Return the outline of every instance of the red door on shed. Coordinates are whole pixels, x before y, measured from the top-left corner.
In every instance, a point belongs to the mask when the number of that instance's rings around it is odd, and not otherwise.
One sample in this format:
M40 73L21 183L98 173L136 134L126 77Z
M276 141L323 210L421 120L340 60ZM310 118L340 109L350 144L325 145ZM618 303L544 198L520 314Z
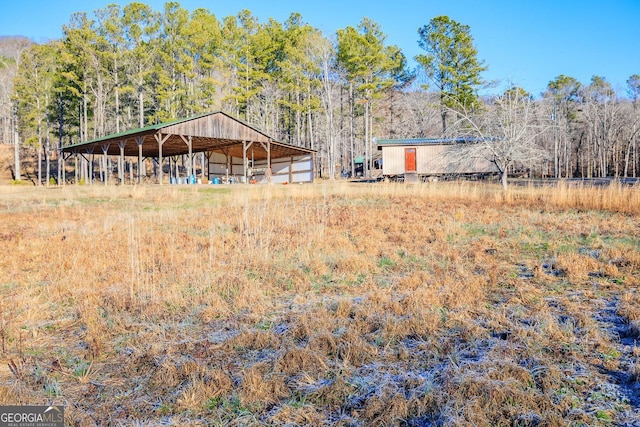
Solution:
M416 148L405 148L405 172L415 172L417 171L416 156Z

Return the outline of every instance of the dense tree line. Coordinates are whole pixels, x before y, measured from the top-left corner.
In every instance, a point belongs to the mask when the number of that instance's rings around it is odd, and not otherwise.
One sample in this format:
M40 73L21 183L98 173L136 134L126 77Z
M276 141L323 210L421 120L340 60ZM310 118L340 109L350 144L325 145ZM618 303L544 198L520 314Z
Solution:
M271 19L264 23L247 11L220 19L204 8L189 12L173 1L159 11L135 1L125 6L111 5L90 13L75 13L64 27L62 39L36 45L25 38L0 38L0 142L32 147L40 158L48 159L57 147L202 112L222 110L263 130L278 140L318 150L318 175L333 178L343 171L353 172L355 157L375 155L373 137L420 137L474 133L504 134L505 105L515 109L513 116L527 131L527 138L508 140L517 148L526 140L527 149L503 159L509 170L557 177L636 176L640 171L636 140L640 131L640 75L629 77L627 94L618 94L604 78L596 75L588 85L563 74L550 81L547 92L535 98L513 85L505 93L479 98L478 91L484 83L480 75L487 67L478 58L469 27L445 17L436 17L417 31L417 43L426 52L415 58L419 68L411 70L400 48L388 44L380 25L369 19L326 36L294 12L284 23ZM533 143L544 156L525 156ZM527 115L517 111L526 107Z

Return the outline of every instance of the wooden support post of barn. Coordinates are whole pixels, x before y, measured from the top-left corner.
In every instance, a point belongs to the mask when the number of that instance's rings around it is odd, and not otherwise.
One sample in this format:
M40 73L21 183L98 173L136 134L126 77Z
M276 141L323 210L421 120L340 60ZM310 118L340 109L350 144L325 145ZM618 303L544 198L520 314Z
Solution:
M117 142L120 150L120 153L118 165L118 174L119 182L122 186L124 183L124 168L125 162L124 155L125 141L121 140Z
M269 138L266 144L259 142L262 147L266 152L267 156L267 164L265 172L265 176L269 183L271 183L271 138Z
M232 173L232 171L231 157L229 153L229 149L228 148L224 150L224 152L226 159L226 181L228 184L229 180L229 176L230 172Z
M243 148L243 174L245 182L246 182L247 174L247 141L242 140Z
M294 160L294 156L290 157L289 172L289 183L293 183L293 176Z
M83 155L87 163L87 172L88 178L87 178L89 185L93 184L94 160L93 151L94 153L94 148L93 146L91 147L86 147L85 152L86 155L92 159L90 160Z
M187 180L194 174L193 169L193 150L192 137L190 134L186 139L184 135L179 135L183 142L187 145L188 151L188 162L186 166L186 178Z
M65 170L66 165L65 163L65 159L62 151L59 151L59 163L61 171L61 181L60 183L63 187L65 184L66 177Z
M75 185L78 185L79 181L78 174L79 173L78 156L77 152L74 151L73 154L75 160L74 169L74 173Z
M102 176L103 184L107 186L108 178L108 166L107 155L109 147L109 143L101 146L103 152L102 163Z
M135 141L138 147L138 183L140 184L142 181L143 158L143 145L144 137L135 137Z
M162 146L163 142L161 136L162 135L156 134L156 139L158 143L158 163L160 166L158 176L158 182L161 186L162 184Z
M85 179L85 184L91 184L91 179L89 174L90 168L90 163L86 156L80 152L79 155L81 157L81 161L80 170L81 168L80 179Z
M163 162L162 151L162 147L164 143L172 134L166 134L163 139L161 132L160 134L159 132L154 134L156 140L158 144L158 183L162 186L163 176L163 172L162 168Z
M189 148L188 157L189 162L188 165L188 179L191 179L192 175L194 175L193 154L192 136L190 134L188 137L188 150Z
M202 158L201 172L201 176L202 182L206 184L208 183L208 179L206 177L208 176L208 172L206 176L205 173L205 169L207 161L206 160L206 152L202 152L201 155L202 153L201 160Z
M253 141L243 141L243 167L244 183L248 183L248 158L247 153L248 149L252 147L253 143Z

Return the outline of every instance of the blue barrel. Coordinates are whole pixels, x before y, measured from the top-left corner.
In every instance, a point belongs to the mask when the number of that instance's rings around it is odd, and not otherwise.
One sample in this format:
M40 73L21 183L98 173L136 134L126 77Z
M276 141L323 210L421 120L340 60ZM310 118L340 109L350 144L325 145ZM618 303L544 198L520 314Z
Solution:
M220 184L220 178L218 177L214 177L213 180L213 184Z

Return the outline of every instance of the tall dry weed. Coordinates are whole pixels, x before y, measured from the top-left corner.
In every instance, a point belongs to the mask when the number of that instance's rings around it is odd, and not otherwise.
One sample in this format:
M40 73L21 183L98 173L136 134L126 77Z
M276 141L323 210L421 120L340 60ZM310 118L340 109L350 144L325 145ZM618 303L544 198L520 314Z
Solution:
M614 403L631 411L625 400L588 394L606 380L597 366L615 367L620 353L602 318L614 311L628 323L630 332L637 321L637 233L638 197L634 187L583 188L562 184L556 188L512 187L506 194L497 186L479 183L361 184L323 182L301 186L75 187L60 189L0 190L0 240L5 250L0 258L0 335L3 341L2 361L20 361L20 377L0 369L0 402L66 399L85 403L72 408L68 419L114 425L135 419L182 424L201 419L224 425L260 424L442 425L463 424L561 425L564 419L596 426L596 408L607 410Z

